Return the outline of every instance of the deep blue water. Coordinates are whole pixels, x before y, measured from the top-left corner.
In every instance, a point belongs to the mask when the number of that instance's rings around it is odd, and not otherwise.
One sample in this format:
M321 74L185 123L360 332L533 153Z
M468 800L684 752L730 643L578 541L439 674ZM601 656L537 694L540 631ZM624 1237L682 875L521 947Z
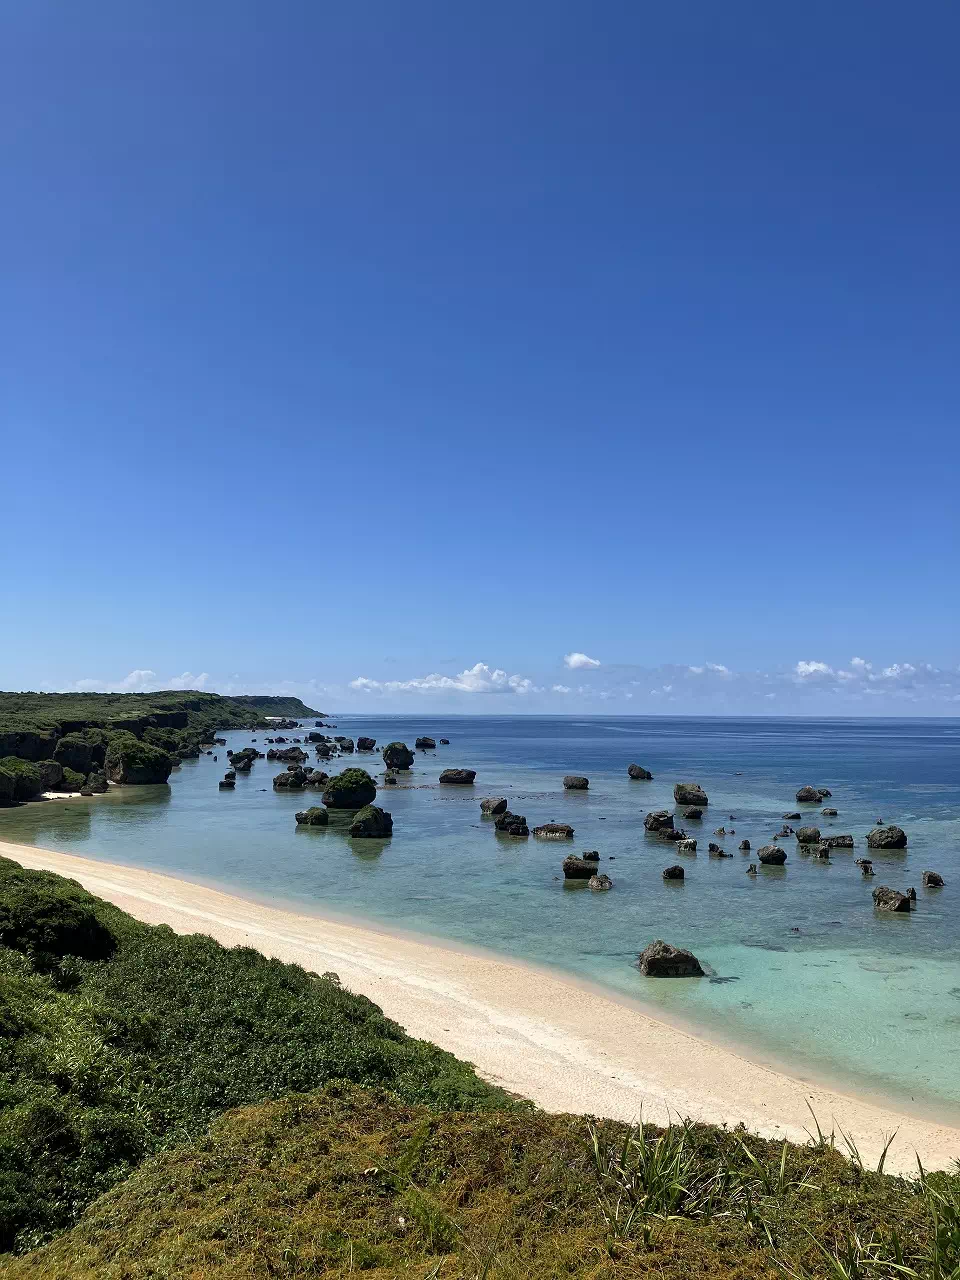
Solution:
M396 833L388 843L352 841L338 823L327 829L296 829L294 812L312 802L311 793L275 794L269 781L277 766L260 760L232 793L217 790L225 759L186 762L167 787L115 789L104 799L34 804L0 813L0 837L150 867L273 901L341 912L559 967L646 1002L793 1070L956 1116L960 1106L960 721L475 717L350 717L339 718L339 732L412 743L419 734L451 738L451 746L420 754L403 787L381 791L379 801L393 813ZM748 878L745 868L795 805L795 791L805 783L831 788L836 820L810 815L825 833L852 832L857 848L822 864L787 840L788 865ZM699 842L698 855L685 857L643 832L645 811L673 807L672 788L677 780L699 781L711 796L704 822L685 824ZM639 950L656 936L691 948L722 982L645 980L632 965ZM501 793L531 824L565 820L577 829L573 845L500 839L479 812L479 799ZM603 895L562 881L559 865L567 852L596 848L616 888ZM864 881L852 860L866 852L864 835L878 817L906 828L910 844L904 853L873 852L876 879ZM878 884L918 888L917 909L907 917L875 914L870 891ZM474 788L439 787L439 771L457 764L479 770ZM709 858L706 845L720 824L737 832L719 841L734 858ZM563 792L562 775L573 772L590 776L588 793ZM684 883L664 883L661 870L677 860L687 868ZM653 770L654 782L632 782L625 773L631 761ZM924 890L921 872L938 869L947 882L943 890ZM230 746L239 747L264 734L231 733ZM383 770L377 755L356 758L378 776ZM753 857L735 852L743 836L753 845Z

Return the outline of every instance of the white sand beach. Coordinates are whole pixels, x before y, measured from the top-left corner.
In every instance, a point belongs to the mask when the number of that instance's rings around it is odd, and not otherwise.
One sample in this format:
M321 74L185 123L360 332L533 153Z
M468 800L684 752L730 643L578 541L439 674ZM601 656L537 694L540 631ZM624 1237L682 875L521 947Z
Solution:
M797 1079L753 1062L734 1051L674 1027L596 989L533 966L289 910L272 908L167 875L1 841L0 853L24 865L68 876L142 921L167 924L179 933L205 932L227 946L246 945L319 973L335 971L346 988L369 997L412 1035L432 1041L473 1064L484 1077L554 1112L586 1113L633 1121L640 1117L661 1123L670 1113L715 1123L742 1124L758 1134L804 1142L813 1123L808 1104L825 1132L842 1129L855 1140L865 1161L876 1161L888 1137L898 1130L886 1163L889 1172L915 1172L917 1154L928 1169L946 1168L960 1157L960 1129L917 1118Z

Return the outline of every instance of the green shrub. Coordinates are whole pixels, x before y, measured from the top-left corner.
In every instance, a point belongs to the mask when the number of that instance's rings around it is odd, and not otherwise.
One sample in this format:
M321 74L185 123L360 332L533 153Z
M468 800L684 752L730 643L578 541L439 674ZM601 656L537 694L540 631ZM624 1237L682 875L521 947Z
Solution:
M0 898L0 945L24 952L37 963L48 964L51 958L59 959L68 955L94 960L104 959L115 950L115 941L111 933L99 920L90 906L76 895L42 883L27 882L4 885Z
M79 791L86 785L86 776L68 767L64 767L63 772L63 780L58 789L69 792Z
M59 740L54 752L54 760L63 766L64 770L69 769L84 776L94 767L96 747L84 734L73 732L65 735ZM104 756L100 754L101 762Z
M14 799L24 801L35 798L43 789L41 768L35 763L13 756L8 756L0 761L0 769L14 777Z
M370 775L363 768L349 768L329 779L323 794L323 803L329 807L341 809L360 809L372 803L376 796L376 786Z
M173 766L173 760L166 751L139 740L133 734L123 731L111 735L105 761L107 777L116 782L134 784L153 784L166 782Z

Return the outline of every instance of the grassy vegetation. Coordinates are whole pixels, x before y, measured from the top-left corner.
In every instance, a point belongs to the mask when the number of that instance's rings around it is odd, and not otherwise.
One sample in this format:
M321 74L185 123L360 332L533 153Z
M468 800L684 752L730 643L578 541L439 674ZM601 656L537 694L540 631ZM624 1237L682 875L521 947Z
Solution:
M299 698L250 695L230 697L196 691L157 691L143 694L119 693L68 693L0 692L0 727L48 727L66 724L89 724L105 726L112 722L144 719L157 714L164 715L185 711L211 718L214 727L250 727L265 715L301 717L323 715L306 706Z
M410 1039L369 1001L342 991L334 978L316 976L244 948L228 950L203 935L180 937L167 928L143 925L68 880L0 859L0 1248L23 1251L73 1223L94 1198L123 1180L151 1153L204 1134L211 1121L227 1109L340 1080L389 1088L398 1098L442 1108L483 1109L518 1105L437 1047Z
M393 1094L337 1083L325 1089L231 1112L217 1121L206 1138L160 1155L94 1205L74 1229L35 1254L0 1264L3 1280L74 1278L108 1280L185 1276L216 1280L323 1275L332 1279L351 1276L525 1280L529 1277L771 1280L772 1276L842 1280L894 1276L949 1280L960 1268L960 1192L956 1179L941 1175L913 1184L865 1170L824 1144L807 1148L762 1142L737 1131L677 1124L665 1131L535 1113L438 1113L401 1104Z

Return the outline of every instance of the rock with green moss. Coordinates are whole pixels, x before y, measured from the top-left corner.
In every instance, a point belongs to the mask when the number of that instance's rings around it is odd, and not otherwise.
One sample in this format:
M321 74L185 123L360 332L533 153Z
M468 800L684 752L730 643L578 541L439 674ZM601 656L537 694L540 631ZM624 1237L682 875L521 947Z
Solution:
M355 838L386 838L392 835L393 827L392 814L375 805L368 804L357 813L350 827L350 835Z
M94 766L94 745L84 734L73 732L65 735L58 741L53 758L65 769L69 769L86 776Z
M106 774L110 781L127 785L146 785L167 783L174 761L166 751L139 740L132 733L120 732L112 735L106 755Z
M63 789L62 784L65 770L56 760L43 760L36 763L40 771L42 790L45 792Z
M16 779L14 774L3 767L0 761L0 807L7 807L16 804Z
M323 803L329 808L358 810L370 805L376 796L376 787L372 778L363 768L349 768L331 778L323 794Z
M58 789L65 792L79 792L87 788L87 784L85 776L70 768L63 768L61 783Z
M106 775L102 771L94 770L87 777L84 789L94 794L104 794L108 789L108 781Z
M391 769L411 769L414 759L414 753L403 742L392 742L383 748L382 754L385 766Z
M312 806L306 810L297 812L295 816L297 825L314 826L327 826L329 821L329 816L328 811L324 808L316 806Z
M0 761L0 768L14 777L14 801L25 801L33 799L43 791L43 780L41 770L38 764L18 757L8 756Z

